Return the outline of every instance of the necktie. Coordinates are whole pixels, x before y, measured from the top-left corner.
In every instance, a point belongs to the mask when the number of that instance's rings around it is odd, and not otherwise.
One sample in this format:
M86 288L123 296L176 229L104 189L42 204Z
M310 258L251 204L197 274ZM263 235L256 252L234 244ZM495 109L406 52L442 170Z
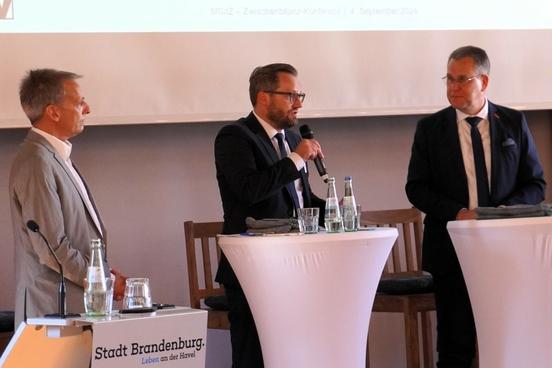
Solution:
M471 137L476 175L478 202L478 206L481 207L489 206L490 202L490 198L488 180L487 170L486 168L484 151L481 136L477 126L482 119L479 117L467 117L466 120L471 126Z
M286 184L286 188L292 199L295 209L300 208L299 200L298 197L297 193L295 189L294 182L289 182L291 183ZM287 154L284 143L283 134L278 132L275 136L276 140L277 139L279 150L280 155L280 159L287 157Z

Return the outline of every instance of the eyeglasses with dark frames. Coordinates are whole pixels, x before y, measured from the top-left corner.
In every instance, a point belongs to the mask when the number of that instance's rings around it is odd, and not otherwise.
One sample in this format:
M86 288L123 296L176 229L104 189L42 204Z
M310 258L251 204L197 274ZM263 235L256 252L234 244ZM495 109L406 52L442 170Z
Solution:
M265 93L281 95L284 95L288 97L290 103L294 103L297 100L299 100L302 104L306 96L306 94L302 92L292 92L272 91L264 91Z

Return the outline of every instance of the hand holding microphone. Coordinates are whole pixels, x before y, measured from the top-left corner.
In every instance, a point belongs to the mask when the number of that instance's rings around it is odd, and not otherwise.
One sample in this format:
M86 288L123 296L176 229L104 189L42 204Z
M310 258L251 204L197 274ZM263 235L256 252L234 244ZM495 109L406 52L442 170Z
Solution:
M295 152L299 154L304 160L305 158L298 151L299 149L303 150L304 149L308 159L312 159L316 166L317 170L323 181L327 183L329 177L323 160L324 156L322 152L320 144L315 140L313 133L309 126L305 124L300 127L300 132L302 139L300 143L297 147Z
M320 145L316 140L312 139L302 139L294 151L306 161L309 160L313 160L318 157L324 157Z

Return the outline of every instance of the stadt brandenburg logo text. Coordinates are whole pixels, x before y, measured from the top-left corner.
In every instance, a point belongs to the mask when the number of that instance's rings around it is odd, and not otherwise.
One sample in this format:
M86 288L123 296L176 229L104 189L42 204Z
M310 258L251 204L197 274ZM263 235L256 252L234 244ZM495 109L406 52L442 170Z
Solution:
M3 20L9 20L14 19L13 4L13 0L0 0L0 21Z

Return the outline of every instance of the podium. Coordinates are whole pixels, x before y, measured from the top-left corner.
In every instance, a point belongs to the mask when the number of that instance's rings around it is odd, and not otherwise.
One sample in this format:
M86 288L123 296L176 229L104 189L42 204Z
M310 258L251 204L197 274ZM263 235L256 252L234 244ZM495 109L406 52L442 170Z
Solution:
M478 338L480 366L508 368L531 367L539 368L550 367L552 363L552 350L550 346L552 336L552 217L536 217L510 219L457 221L449 222L447 227L460 262L472 305Z
M251 309L259 335L265 367L307 367L328 368L341 367L356 368L365 367L368 330L372 307L379 279L391 249L398 235L396 228L375 228L368 231L329 234L323 233L310 235L292 234L281 234L265 236L243 236L237 235L219 236L219 244L234 270L243 289Z
M205 368L207 324L207 312L184 307L175 307L150 313L134 314L122 314L114 313L110 316L102 317L85 317L65 319L37 318L28 319L27 323L21 323L0 359L0 366L4 368L20 367L95 368L117 367L124 368L151 366L199 368Z

